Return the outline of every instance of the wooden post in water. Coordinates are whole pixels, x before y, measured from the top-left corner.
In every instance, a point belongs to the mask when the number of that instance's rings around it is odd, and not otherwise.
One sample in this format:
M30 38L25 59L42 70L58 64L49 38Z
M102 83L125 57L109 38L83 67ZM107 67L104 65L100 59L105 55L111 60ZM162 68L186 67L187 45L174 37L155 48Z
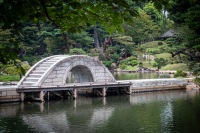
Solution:
M74 87L73 94L73 98L76 99L78 98L77 91L76 87L75 89Z
M21 102L24 102L24 98L25 96L24 92L21 92L20 94L20 98Z
M42 91L40 91L40 97L39 97L41 102L44 102L44 92Z
M102 97L105 97L106 95L106 87L103 87L102 90Z
M48 102L49 100L49 91L48 93Z
M131 95L132 94L132 90L130 86L129 88L129 94Z

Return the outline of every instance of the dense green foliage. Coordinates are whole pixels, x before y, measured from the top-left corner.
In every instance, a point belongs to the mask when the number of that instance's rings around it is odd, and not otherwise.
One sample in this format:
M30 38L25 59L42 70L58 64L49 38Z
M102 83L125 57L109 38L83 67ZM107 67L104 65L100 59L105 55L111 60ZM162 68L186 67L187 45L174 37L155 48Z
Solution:
M52 0L46 1L31 1L23 0L19 1L5 0L0 0L0 17L2 18L0 21L0 66L1 74L16 74L13 68L16 68L19 73L24 73L26 69L21 64L17 62L16 57L23 61L27 61L29 65L32 65L42 58L53 55L60 54L80 54L98 57L108 68L113 69L117 68L129 70L136 70L139 68L143 68L167 70L176 70L181 66L186 70L188 65L194 76L199 76L200 68L199 62L200 56L200 31L198 22L200 14L199 1L187 0L183 1L179 0L163 1L165 0L153 0L140 2L136 0L107 1L103 0L96 1L86 0L82 0L56 1ZM171 29L175 32L172 38L160 38L162 34ZM7 63L6 69L2 65ZM165 14L167 10L168 15Z
M175 27L174 28L176 32L176 34L175 38L170 41L172 42L171 45L172 49L171 52L174 57L174 55L178 55L181 53L187 55L192 63L193 64L198 64L194 67L190 67L191 71L194 71L194 74L199 73L200 67L199 68L200 56L200 22L199 24L200 16L200 1L194 0L183 0L185 1L179 0L173 0L171 6L172 7L168 9L170 17L175 23Z
M155 68L156 66L158 70L163 66L167 65L166 64L166 60L162 58L157 58L156 57L155 62L153 65Z
M186 73L181 70L177 70L177 71L174 75L175 79L177 77L186 77L187 75L187 73Z

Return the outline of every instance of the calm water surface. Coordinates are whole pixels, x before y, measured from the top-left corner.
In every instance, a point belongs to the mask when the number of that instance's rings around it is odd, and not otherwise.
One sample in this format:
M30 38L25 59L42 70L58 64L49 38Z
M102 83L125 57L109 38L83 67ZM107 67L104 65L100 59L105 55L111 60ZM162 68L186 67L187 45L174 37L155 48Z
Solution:
M178 91L168 91L148 93L144 93L122 96L110 96L103 98L80 97L76 100L69 100L53 101L42 103L26 103L0 104L0 133L68 133L66 132L75 133L150 133L200 133L200 95L199 91L193 90L188 91L184 90L180 90Z

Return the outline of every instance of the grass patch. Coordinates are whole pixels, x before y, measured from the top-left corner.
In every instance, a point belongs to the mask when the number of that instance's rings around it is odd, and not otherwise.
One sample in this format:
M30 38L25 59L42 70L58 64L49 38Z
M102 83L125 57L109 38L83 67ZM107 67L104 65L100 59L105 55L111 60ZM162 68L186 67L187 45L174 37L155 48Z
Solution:
M141 45L142 48L155 48L160 47L167 44L163 41L151 41L153 42L150 42L142 44ZM160 42L164 43L162 45L158 45L159 42Z
M188 71L188 68L186 64L182 63L177 63L179 64L169 64L161 68L161 70L177 70Z
M18 75L0 75L0 82L4 82L13 81L19 81L20 80L20 76Z
M171 55L172 54L166 53L162 53L160 54L155 54L155 58L164 58L166 60L170 61Z
M129 70L134 71L138 70L138 66L136 66L124 65L123 68L119 68L122 70Z
M161 41L152 41L154 42L149 42L141 45L140 47L145 50L145 52L150 54L153 55L158 54L164 52L164 51L167 47L167 44L165 42ZM162 43L160 46L159 43Z
M143 67L148 68L150 68L152 70L156 70L158 68L154 67L153 68L153 63L155 62L151 61L150 62L148 61L143 61L142 64L143 62Z

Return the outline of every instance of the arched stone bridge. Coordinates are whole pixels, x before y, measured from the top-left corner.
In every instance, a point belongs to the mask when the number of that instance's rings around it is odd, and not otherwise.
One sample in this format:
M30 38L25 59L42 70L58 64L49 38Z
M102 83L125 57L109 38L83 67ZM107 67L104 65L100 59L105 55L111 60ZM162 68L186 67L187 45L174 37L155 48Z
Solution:
M69 83L74 83L91 82L100 83L113 82L117 81L115 79L108 69L98 60L92 57L87 56L83 55L57 55L49 57L48 57L40 61L33 66L31 68L22 79L19 83L18 86L25 87L30 86L34 87L35 86L54 86L65 85Z
M162 79L132 80L116 81L115 79L108 69L98 60L92 57L87 56L83 55L54 55L56 56L51 56L41 60L33 66L31 68L26 74L20 81L17 88L17 92L20 93L20 97L21 101L24 101L25 93L31 97L36 100L44 101L44 96L48 91L48 100L49 98L49 92L53 93L53 94L62 98L64 97L73 95L73 98L77 98L78 94L77 92L84 91L87 95L87 89L89 89L91 93L95 93L99 96L106 96L108 87L110 92L116 91L119 94L131 94L134 92L151 91L155 91L173 89L178 89L185 88L188 82L187 79ZM38 91L39 93L39 99L38 96Z

